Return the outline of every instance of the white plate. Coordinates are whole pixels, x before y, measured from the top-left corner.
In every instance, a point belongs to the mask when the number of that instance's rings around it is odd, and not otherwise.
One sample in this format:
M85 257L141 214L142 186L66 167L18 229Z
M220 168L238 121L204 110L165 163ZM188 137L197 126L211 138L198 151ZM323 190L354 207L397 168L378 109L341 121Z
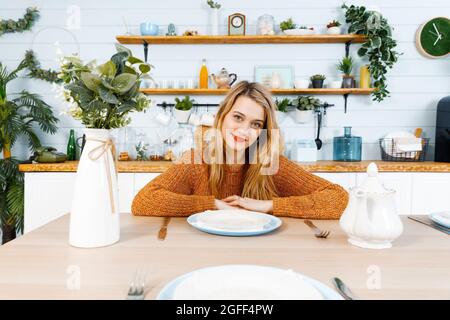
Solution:
M157 297L158 300L247 300L264 300L268 299L279 300L306 300L343 299L336 292L323 284L315 280L290 270L286 270L270 267L250 265L226 265L201 269L188 273L177 278L168 283L160 292Z
M267 214L240 209L234 210L209 210L199 213L190 216L187 220L189 224L198 229L205 232L221 235L234 236L247 236L267 233L273 231L281 225L281 220L278 218Z
M443 211L445 212L440 212L434 213L430 215L430 219L434 221L436 223L447 228L450 228L450 211Z

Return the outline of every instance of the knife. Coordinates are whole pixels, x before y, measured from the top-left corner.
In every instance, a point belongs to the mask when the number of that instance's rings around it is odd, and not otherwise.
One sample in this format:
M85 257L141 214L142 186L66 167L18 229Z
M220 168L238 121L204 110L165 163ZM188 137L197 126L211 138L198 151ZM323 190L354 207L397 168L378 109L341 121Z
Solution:
M356 300L354 297L354 295L350 290L344 283L342 280L336 277L334 277L333 279L332 277L332 282L338 291L345 300Z
M166 238L167 232L167 228L170 221L170 217L165 217L162 225L159 231L158 235L158 239L160 240L164 240Z

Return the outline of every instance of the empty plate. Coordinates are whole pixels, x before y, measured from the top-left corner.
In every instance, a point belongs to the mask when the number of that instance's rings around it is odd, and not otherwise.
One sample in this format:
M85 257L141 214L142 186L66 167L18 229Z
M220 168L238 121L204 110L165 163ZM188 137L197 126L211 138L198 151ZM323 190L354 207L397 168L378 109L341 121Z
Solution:
M430 219L434 221L436 223L447 228L450 228L450 211L443 211L445 212L440 212L434 213L430 215Z
M156 299L163 300L267 300L314 300L335 299L342 300L341 296L332 289L321 283L291 270L287 270L271 267L251 265L225 265L200 269L181 276L168 283L160 292Z
M188 223L194 227L202 231L214 234L230 236L247 236L263 234L273 231L281 225L281 220L274 216L262 213L238 209L234 210L210 210L192 215L187 219Z

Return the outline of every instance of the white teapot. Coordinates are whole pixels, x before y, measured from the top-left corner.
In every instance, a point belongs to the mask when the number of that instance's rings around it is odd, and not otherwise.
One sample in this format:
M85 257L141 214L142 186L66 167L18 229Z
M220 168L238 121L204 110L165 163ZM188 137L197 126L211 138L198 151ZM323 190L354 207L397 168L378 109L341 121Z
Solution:
M380 249L389 248L393 245L390 243L402 234L403 230L403 225L400 218L397 213L396 209L395 196L396 192L394 190L386 189L379 180L378 175L378 169L376 164L372 162L367 168L367 178L361 186L350 189L350 197L348 205L340 219L340 226L349 236L348 241L352 244L363 248Z

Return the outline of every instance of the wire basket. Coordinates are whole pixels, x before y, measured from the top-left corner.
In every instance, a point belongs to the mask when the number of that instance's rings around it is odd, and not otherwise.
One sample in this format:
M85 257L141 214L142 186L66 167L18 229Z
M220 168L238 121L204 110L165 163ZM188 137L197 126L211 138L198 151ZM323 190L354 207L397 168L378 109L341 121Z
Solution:
M381 159L384 161L388 161L411 162L416 162L425 161L427 151L430 138L421 138L422 147L422 151L398 152L395 147L394 139L388 139L384 138L379 140L381 152Z

